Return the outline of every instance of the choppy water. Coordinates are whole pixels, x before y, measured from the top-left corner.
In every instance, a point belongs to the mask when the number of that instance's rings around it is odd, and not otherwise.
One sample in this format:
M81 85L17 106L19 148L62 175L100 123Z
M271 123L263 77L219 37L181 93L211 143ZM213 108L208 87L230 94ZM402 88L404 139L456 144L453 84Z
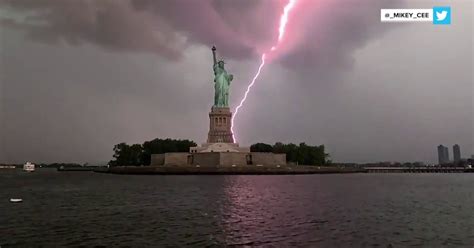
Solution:
M57 172L53 170L41 169L33 173L24 173L19 170L0 170L0 247L102 246L163 247L248 246L299 247L386 247L390 244L394 247L474 247L474 174L366 174L332 175L246 176L136 176L99 174L91 172ZM22 197L25 202L17 204L9 203L9 198Z

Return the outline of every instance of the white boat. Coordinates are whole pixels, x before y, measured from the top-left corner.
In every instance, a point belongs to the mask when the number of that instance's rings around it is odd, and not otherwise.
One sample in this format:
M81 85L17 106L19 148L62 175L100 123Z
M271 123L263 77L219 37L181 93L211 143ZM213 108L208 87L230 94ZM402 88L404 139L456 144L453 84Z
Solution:
M25 165L24 163L23 170L27 172L31 172L35 171L35 165L29 162L28 161Z
M14 169L17 168L13 165L0 165L0 169Z
M10 202L15 203L19 203L23 201L22 199L18 198L12 198L11 197Z

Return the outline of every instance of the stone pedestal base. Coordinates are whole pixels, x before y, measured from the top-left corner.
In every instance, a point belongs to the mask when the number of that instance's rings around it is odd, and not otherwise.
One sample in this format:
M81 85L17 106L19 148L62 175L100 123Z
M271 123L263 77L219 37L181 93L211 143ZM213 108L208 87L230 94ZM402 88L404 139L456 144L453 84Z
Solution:
M265 153L255 152L198 152L196 153L176 153L154 154L151 155L151 166L169 166L173 167L177 166L188 167L230 167L253 166L259 167L262 166L282 166L286 165L286 155L284 154Z
M208 136L207 143L234 143L233 135L231 131L231 126L232 114L229 108L212 107L210 114L209 112L210 124Z
M238 143L205 143L200 146L190 148L190 153L195 153L214 152L250 152L250 147L239 147Z
M209 114L210 122L207 142L199 146L190 148L190 153L201 153L224 152L250 152L250 147L239 147L239 143L234 143L233 135L231 130L231 126L232 114L229 108L219 107L212 107L211 111Z

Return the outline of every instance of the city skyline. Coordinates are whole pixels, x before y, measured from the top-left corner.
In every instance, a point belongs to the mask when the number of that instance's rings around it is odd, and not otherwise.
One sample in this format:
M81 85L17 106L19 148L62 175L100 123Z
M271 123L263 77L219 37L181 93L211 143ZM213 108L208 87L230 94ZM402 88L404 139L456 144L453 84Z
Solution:
M455 164L467 159L471 158L472 160L474 157L474 155L464 157L462 156L461 147L459 144L454 144L452 147L453 156L451 161L449 154L449 149L448 147L441 144L437 147L438 160L438 164L444 164L453 162Z

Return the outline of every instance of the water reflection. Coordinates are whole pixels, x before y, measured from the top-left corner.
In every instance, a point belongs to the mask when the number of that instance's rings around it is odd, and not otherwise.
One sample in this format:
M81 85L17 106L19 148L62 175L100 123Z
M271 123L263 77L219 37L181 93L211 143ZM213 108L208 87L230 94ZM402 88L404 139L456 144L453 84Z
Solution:
M223 190L225 202L221 205L221 224L224 231L226 245L260 245L273 243L281 245L287 243L291 245L297 244L299 240L305 240L305 245L322 240L317 232L327 221L318 214L325 212L319 201L319 195L307 189L297 182L303 178L296 176L292 177L284 176L263 177L255 176L237 176L226 178Z

